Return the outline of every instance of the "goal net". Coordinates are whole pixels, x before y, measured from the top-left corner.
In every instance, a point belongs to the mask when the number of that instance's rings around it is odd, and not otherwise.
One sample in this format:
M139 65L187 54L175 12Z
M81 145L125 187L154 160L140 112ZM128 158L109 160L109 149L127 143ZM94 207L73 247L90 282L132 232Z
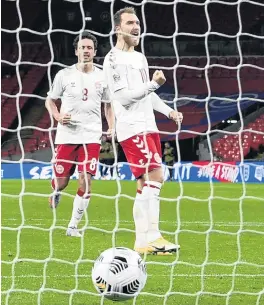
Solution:
M101 56L95 62L100 68L104 56L114 44L113 14L119 8L132 5L137 9L142 28L140 50L147 56L151 72L158 68L164 71L167 81L158 93L173 108L183 112L184 118L182 126L178 127L157 115L161 138L175 146L175 162L172 166L172 181L164 183L160 196L161 202L160 227L165 238L181 245L181 251L172 256L148 256L146 260L148 275L147 283L140 295L126 304L260 305L264 303L264 185L264 160L247 162L244 158L253 152L263 153L264 142L263 91L264 68L263 47L264 30L263 26L264 6L262 1L225 0L221 1L179 1L120 1L114 0L82 1L76 0L60 1L54 0L25 2L4 0L2 32L2 125L2 146L1 235L2 239L1 276L1 304L9 305L84 304L111 304L103 297L98 295L91 282L91 269L96 258L106 249L115 246L134 248L133 202L135 198L135 182L125 163L120 163L115 149L115 168L112 181L102 181L99 170L92 184L92 196L88 211L80 224L84 233L81 238L70 238L65 235L78 183L73 178L65 190L58 209L50 211L47 202L51 189L48 181L51 177L50 157L54 152L53 137L56 126L50 120L44 108L45 95L57 70L73 63L63 59L70 57L69 42L86 28L99 39ZM238 122L227 129L218 124L229 119ZM196 161L196 149L206 161ZM170 167L164 166L167 181ZM110 180L110 170L104 178ZM187 143L185 139L194 139Z

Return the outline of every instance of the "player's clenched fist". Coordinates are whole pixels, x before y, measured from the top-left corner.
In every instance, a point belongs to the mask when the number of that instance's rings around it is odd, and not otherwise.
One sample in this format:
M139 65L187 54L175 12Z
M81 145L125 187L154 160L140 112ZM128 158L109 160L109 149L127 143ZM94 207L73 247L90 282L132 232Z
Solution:
M181 124L183 119L183 114L181 112L175 111L171 111L169 114L169 118L176 122L177 124Z
M160 86L164 84L166 81L166 79L163 73L164 72L160 70L156 70L153 75L152 80L153 80L159 84Z
M67 125L71 123L71 115L69 114L61 114L55 119L62 125Z

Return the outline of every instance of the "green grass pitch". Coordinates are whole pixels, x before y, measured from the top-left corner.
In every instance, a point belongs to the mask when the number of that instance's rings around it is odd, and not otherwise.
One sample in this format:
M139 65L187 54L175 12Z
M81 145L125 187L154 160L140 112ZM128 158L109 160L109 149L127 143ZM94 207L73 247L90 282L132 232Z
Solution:
M177 182L166 182L161 193L161 220L160 227L165 237L174 242L176 236L181 246L180 254L169 257L148 256L146 260L148 273L148 281L141 295L135 300L126 301L125 304L152 305L249 305L264 305L264 185L246 185L245 194L241 184L213 183L213 194L208 183L184 183L182 190ZM22 182L17 180L3 180L2 185L2 297L1 304L18 305L64 305L68 304L79 305L113 304L112 302L101 298L96 292L91 281L91 268L99 253L113 245L133 248L134 238L132 213L133 199L128 197L135 195L136 183L131 181L120 181L120 188L115 181L93 181L93 195L89 207L89 223L82 239L66 237L65 230L71 215L72 200L77 188L77 181L71 181L55 214L48 206L47 197L50 191L49 181L25 180L24 191ZM117 193L121 193L121 197L115 200ZM86 225L83 219L81 226Z

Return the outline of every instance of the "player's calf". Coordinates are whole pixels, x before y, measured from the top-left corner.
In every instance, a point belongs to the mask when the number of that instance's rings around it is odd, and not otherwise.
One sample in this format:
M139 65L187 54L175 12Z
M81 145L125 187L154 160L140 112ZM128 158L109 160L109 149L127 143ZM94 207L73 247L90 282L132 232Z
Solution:
M61 194L59 193L57 193L55 194L50 197L49 198L49 202L50 208L57 208L57 207L59 203L61 198Z
M72 214L70 221L68 225L68 229L73 228L77 228L79 223L81 220L89 204L90 198L90 193L86 193L83 189L79 188L74 199L73 205Z
M49 202L50 208L57 208L61 198L61 193L59 192L66 188L66 185L67 187L69 181L69 177L59 177L61 178L52 179L51 184L52 188L54 192L49 198Z

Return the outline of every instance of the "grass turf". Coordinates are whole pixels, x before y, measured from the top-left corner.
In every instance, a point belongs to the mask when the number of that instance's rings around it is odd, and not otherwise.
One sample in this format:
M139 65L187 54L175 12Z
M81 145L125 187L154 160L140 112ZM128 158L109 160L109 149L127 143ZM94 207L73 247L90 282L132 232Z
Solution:
M161 191L161 219L160 228L167 239L175 242L175 236L182 247L178 255L167 257L150 256L146 258L148 277L146 286L134 304L145 305L155 304L180 305L239 305L264 304L263 288L264 284L264 216L263 207L264 185L247 185L244 194L242 184L231 184L217 183L213 184L214 193L211 193L210 185L206 183L185 183L182 188L176 182L167 182ZM113 245L133 248L134 240L134 226L132 216L133 197L135 193L135 182L121 181L119 187L115 181L93 181L93 195L89 207L89 222L82 239L66 237L65 232L71 214L72 200L77 188L77 181L71 181L56 212L49 209L47 200L50 190L49 182L41 180L26 180L24 186L19 180L2 180L2 304L17 305L64 305L68 304L81 305L112 304L112 302L101 298L96 292L91 281L91 270L93 263L100 253ZM88 223L86 218L81 223L81 227ZM124 303L133 304L133 300Z

